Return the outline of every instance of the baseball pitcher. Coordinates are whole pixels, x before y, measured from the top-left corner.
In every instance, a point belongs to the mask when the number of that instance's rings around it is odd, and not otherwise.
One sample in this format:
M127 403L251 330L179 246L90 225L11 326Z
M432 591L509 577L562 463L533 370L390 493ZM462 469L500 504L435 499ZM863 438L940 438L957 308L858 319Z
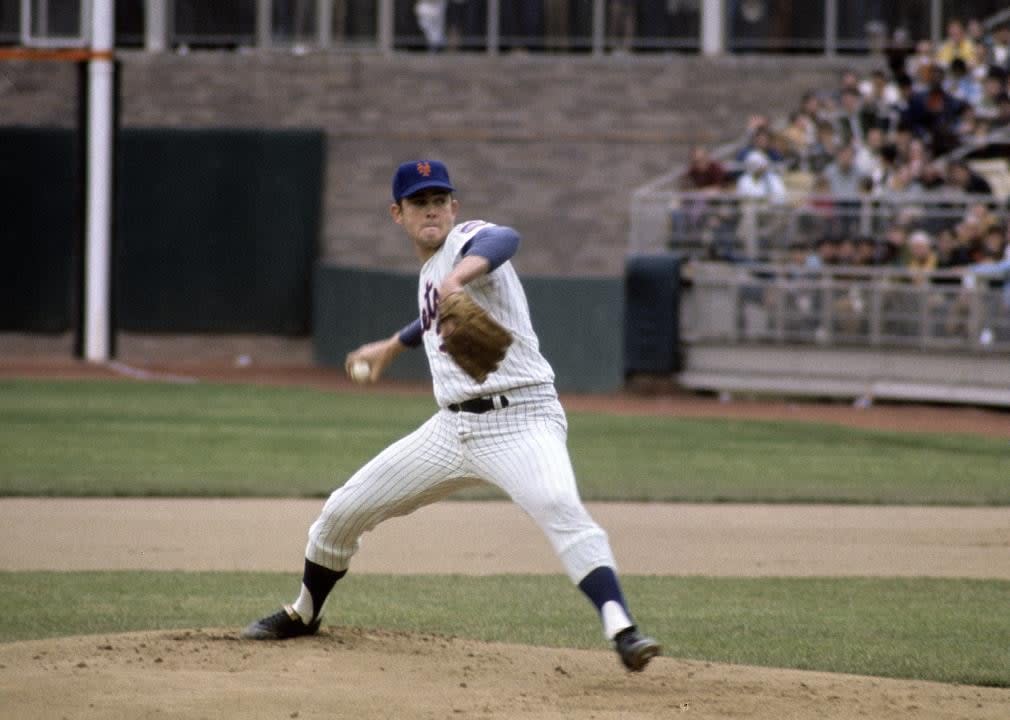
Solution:
M606 533L592 519L581 502L567 448L567 421L555 390L553 369L541 354L520 280L510 261L521 241L515 230L479 220L455 224L459 206L445 165L433 159L402 163L393 177L390 215L411 241L421 264L417 295L418 317L393 336L361 346L347 355L346 372L374 383L397 355L409 348L423 345L430 365L438 411L417 430L386 448L331 494L309 532L301 590L295 602L247 626L242 636L252 639L284 639L316 633L324 604L335 583L346 573L360 536L387 518L404 515L474 483L488 482L498 487L531 516L546 535L573 583L590 599L600 614L604 633L629 671L640 671L661 651L657 641L638 632L616 575L616 565Z

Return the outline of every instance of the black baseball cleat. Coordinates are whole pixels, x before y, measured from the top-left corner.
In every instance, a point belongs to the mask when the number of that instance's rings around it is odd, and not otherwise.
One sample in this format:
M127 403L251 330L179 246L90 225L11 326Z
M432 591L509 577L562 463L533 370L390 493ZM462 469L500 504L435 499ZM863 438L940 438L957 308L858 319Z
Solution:
M629 671L636 672L642 671L652 658L661 654L661 647L655 639L640 634L636 627L632 626L620 632L615 638L615 647L623 664Z
M288 606L284 606L280 611L252 623L243 630L241 638L257 640L280 640L315 634L319 629L321 618L317 618L311 623L306 625L295 611Z

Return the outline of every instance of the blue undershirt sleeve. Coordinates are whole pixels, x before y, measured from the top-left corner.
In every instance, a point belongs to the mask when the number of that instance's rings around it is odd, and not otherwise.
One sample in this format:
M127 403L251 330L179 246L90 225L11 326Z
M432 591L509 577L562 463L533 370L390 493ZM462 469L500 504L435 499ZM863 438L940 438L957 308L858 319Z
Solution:
M420 318L417 318L411 323L403 328L399 333L398 338L401 343L408 347L413 348L417 347L421 344L423 331Z
M520 242L520 238L517 232L511 228L503 226L490 226L479 231L462 247L461 256L475 255L486 258L490 264L489 272L491 272L513 256L516 252Z

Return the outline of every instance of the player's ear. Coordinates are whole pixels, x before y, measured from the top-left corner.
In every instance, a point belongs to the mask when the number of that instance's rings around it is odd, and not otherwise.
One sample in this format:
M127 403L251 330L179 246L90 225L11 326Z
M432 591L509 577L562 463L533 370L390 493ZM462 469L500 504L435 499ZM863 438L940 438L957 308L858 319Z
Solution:
M451 195L451 212L454 216L458 214L460 204L458 200L455 195Z
M402 224L402 208L399 202L395 202L390 205L389 211L392 218L394 222L398 224Z

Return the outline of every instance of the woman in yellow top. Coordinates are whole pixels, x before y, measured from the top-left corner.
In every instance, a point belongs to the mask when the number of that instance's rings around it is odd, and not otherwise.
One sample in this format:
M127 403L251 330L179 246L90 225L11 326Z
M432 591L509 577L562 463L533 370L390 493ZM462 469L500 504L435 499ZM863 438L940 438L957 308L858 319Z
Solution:
M977 56L975 44L971 38L966 35L962 21L953 19L948 22L946 39L939 47L936 52L936 61L946 69L954 59L959 58L963 60L969 68L975 67Z

